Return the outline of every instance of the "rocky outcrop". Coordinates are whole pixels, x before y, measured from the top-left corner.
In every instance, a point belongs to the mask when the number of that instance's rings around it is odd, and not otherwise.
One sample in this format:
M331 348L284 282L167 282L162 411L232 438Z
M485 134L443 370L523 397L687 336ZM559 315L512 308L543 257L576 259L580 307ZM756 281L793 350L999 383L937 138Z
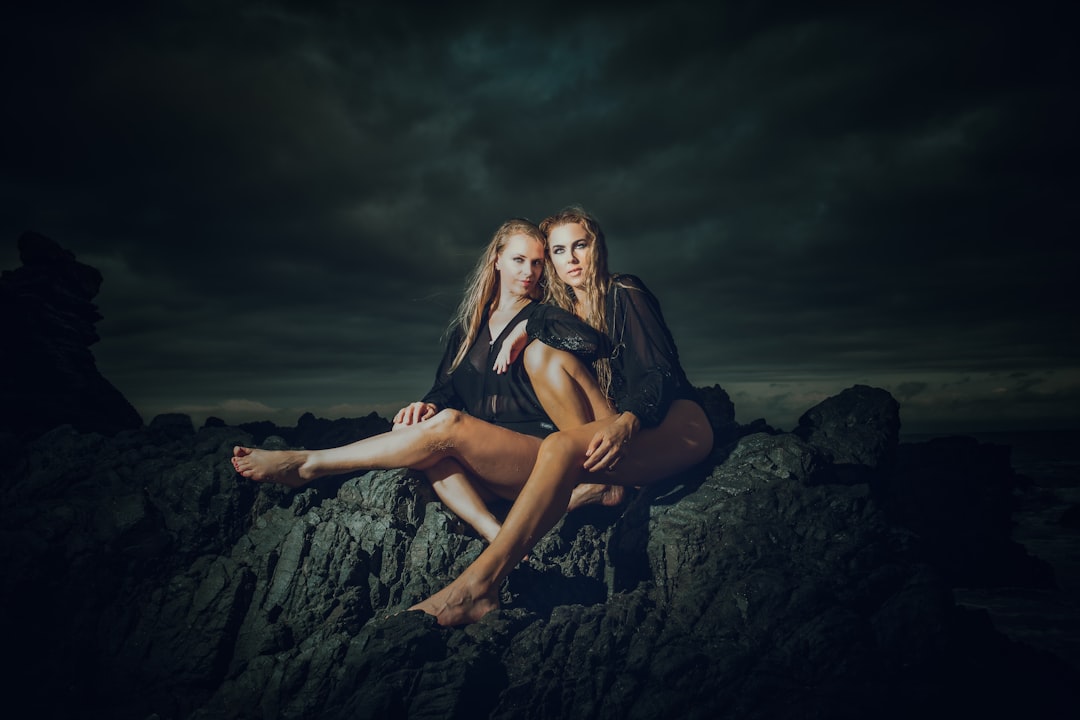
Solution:
M483 542L440 504L420 476L403 470L322 479L298 492L236 478L227 460L234 444L251 442L247 431L211 422L196 432L175 417L110 437L60 428L3 456L8 496L2 512L4 636L21 654L10 681L34 697L39 715L126 718L563 718L703 718L908 717L934 713L1067 717L1076 704L1076 676L1065 663L999 636L984 615L958 607L951 598L952 552L971 558L974 536L983 538L982 565L1011 552L1007 530L996 519L966 524L962 539L945 532L949 514L916 512L936 500L998 493L979 486L980 477L1003 484L1012 473L1000 451L972 442L951 467L932 449L896 445L897 409L889 394L853 387L807 414L830 433L745 432L734 426L721 394L712 392L714 425L731 432L704 466L641 492L624 508L587 507L564 518L509 577L502 590L503 609L466 628L444 629L422 614L401 612L457 575L483 549ZM976 501L967 512L998 514L995 501ZM836 470L857 458L861 482ZM945 468L979 467L957 479Z
M283 427L267 421L243 423L239 427L250 434L255 444L262 443L267 437L277 437L290 446L317 449L341 446L357 439L390 430L392 423L373 412L362 418L343 418L332 420L317 417L311 413L304 413L293 427Z
M99 341L94 326L102 318L92 301L99 291L103 278L98 270L75 260L74 255L42 235L27 231L18 240L22 268L0 274L0 365L5 369L0 379L0 394L4 399L4 411L0 415L0 431L31 438L65 423L85 432L113 433L142 426L142 420L132 405L99 372L89 346Z
M837 396L827 399L801 416L794 433L825 452L841 476L856 481L868 478L865 471L873 471L890 463L894 458L898 444L900 427L899 405L887 391L862 385L855 385Z

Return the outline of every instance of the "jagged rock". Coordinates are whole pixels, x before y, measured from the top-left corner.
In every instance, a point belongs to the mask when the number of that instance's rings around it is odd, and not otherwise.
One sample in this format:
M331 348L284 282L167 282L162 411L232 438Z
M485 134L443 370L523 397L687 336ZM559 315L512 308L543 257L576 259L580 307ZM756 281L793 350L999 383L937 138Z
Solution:
M172 437L181 437L195 433L193 421L189 415L180 413L166 413L155 416L151 421L149 425L150 430L160 435Z
M873 470L890 462L895 455L900 429L899 405L887 391L862 385L855 385L825 400L801 416L794 433L828 453L835 464Z
M4 411L0 418L0 432L11 432L24 437L35 437L59 425L69 424L82 431L111 434L143 425L140 416L120 392L99 373L89 347L99 339L94 326L101 317L92 301L100 289L102 277L99 271L75 260L74 254L41 235L27 231L18 239L22 268L3 272L0 279L0 365L6 369L0 379L0 394L4 399Z
M738 437L739 427L735 420L735 407L728 394L723 388L718 385L699 389L699 398L709 420L714 434L714 444L719 447L725 446Z
M392 423L372 412L367 416L360 418L343 418L332 420L316 417L311 413L304 413L293 427L283 427L268 421L258 421L240 424L241 428L252 435L254 444L263 444L268 437L279 437L287 446L317 449L341 446L371 435L389 431Z
M60 428L14 452L8 502L0 507L2 633L21 658L9 679L34 695L42 717L95 713L114 718L563 718L702 718L909 717L934 712L1063 717L1058 708L1075 709L1077 677L1065 664L1003 639L983 616L954 605L948 571L924 545L950 519L932 513L923 525L909 515L933 503L932 486L946 484L945 463L902 448L896 472L879 439L856 422L851 435L774 433L742 434L706 465L641 491L623 508L585 508L566 517L539 542L502 588L503 609L466 628L444 629L422 614L400 612L459 574L483 549L483 542L442 506L420 475L400 470L321 479L298 491L246 481L234 475L228 460L232 445L253 443L244 429L208 426L190 434L139 428L109 437ZM864 483L836 477L837 447L848 447L849 457L879 460ZM979 445L960 450L963 464L996 469L1001 458ZM962 494L977 495L979 471L965 480ZM918 487L924 502L903 501L906 487ZM974 502L967 512L997 511L997 504ZM884 402L861 406L873 418Z

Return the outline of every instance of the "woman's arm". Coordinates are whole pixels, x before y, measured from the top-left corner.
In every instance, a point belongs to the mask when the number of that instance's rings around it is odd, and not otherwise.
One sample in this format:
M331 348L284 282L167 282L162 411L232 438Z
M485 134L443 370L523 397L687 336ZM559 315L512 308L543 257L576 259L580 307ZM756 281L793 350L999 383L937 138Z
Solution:
M606 426L595 434L586 449L586 458L583 467L590 472L594 472L607 469L613 469L623 453L623 449L641 427L641 422L633 412L625 411L620 413Z
M517 359L528 344L530 338L527 331L527 320L522 320L510 332L502 344L493 367L497 374L505 373L513 362Z
M572 314L553 305L537 304L529 317L517 325L502 344L494 368L498 373L504 373L532 340L538 340L555 349L570 352L587 365L609 350L609 343L604 335Z
M674 341L664 320L658 300L639 279L633 276L622 276L613 282L612 305L609 320L616 345L615 354L620 373L617 397L620 411L631 412L642 427L654 427L660 424L685 380Z
M538 304L528 319L526 330L530 339L539 340L553 348L569 352L585 363L590 363L609 351L610 344L606 336L576 316L554 305Z

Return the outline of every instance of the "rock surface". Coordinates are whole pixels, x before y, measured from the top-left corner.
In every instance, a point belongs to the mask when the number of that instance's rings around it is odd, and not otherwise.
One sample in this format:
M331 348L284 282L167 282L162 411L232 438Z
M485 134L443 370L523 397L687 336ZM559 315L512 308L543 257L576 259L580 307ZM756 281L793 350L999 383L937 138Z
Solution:
M0 415L0 433L7 432L32 438L59 425L69 424L82 431L112 434L120 430L140 427L144 423L134 408L111 383L101 375L89 347L99 340L94 325L102 318L92 300L99 292L103 277L97 269L76 261L74 255L39 233L26 232L17 241L23 267L0 274L0 366L0 394L4 401L4 411Z
M969 440L931 446L897 446L898 407L886 392L857 386L813 408L798 433L735 426L726 393L712 388L709 413L724 439L703 466L640 492L623 508L587 507L564 518L509 577L502 590L503 609L466 628L444 629L422 614L401 612L457 575L483 548L482 541L439 504L421 476L402 470L323 479L298 492L235 477L228 460L233 444L251 442L250 432L213 422L196 431L175 416L109 437L62 427L13 448L3 459L3 635L21 656L8 681L33 700L40 716L95 716L115 718L853 718L927 715L1071 717L1078 701L1076 673L1055 657L1010 641L993 629L986 615L956 606L949 587L959 578L989 583L1041 577L1000 519L1004 490L1015 481L1005 453ZM1026 572L994 574L1003 557ZM957 526L956 507L972 516Z

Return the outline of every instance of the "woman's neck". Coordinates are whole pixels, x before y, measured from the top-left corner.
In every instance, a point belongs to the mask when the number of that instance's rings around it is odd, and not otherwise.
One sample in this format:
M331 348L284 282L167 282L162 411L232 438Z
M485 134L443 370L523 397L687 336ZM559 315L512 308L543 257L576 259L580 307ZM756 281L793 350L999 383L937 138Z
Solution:
M574 311L575 315L582 319L588 319L592 309L592 304L585 292L577 294L575 298Z
M528 296L516 295L502 290L491 307L491 312L507 312L516 310L524 306L530 299Z

